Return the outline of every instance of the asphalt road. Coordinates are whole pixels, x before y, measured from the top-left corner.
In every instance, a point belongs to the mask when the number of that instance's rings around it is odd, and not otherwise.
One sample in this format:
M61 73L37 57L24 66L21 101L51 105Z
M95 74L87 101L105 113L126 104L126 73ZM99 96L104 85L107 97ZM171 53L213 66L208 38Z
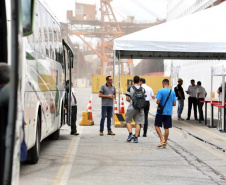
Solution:
M69 126L62 126L60 139L56 141L50 140L44 140L41 144L41 155L38 164L32 165L25 163L21 165L20 184L25 185L29 184L36 185L55 185L59 184L64 185L73 185L77 184L98 185L142 184L185 185L222 184L226 184L226 154L224 151L226 148L226 134L206 127L194 121L187 122L185 121L179 122L174 118L174 126L170 131L169 141L167 149L159 148L156 147L159 141L153 125L154 121L155 107L154 101L151 102L151 106L149 118L148 138L140 137L138 144L126 142L128 133L126 128L115 128L112 125L112 130L117 134L114 136L108 136L105 126L104 136L99 136L99 128L101 105L100 99L96 94L92 94L92 107L95 126L78 126L79 136L71 136ZM82 89L77 89L78 101L78 124L91 96L91 88L86 88Z

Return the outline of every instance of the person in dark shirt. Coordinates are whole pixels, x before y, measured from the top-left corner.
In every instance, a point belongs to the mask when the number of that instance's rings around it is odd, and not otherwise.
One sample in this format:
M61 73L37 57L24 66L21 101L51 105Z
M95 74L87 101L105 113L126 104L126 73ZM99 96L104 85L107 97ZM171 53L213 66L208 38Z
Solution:
M218 96L222 96L222 86L220 86L217 91L217 93L220 95ZM225 100L226 98L226 81L225 83ZM220 97L221 99L223 98L221 97Z
M181 118L181 115L183 111L185 96L184 91L182 86L183 82L183 81L180 77L178 80L178 84L176 88L177 92L178 106L177 112L178 120L183 120L185 119Z

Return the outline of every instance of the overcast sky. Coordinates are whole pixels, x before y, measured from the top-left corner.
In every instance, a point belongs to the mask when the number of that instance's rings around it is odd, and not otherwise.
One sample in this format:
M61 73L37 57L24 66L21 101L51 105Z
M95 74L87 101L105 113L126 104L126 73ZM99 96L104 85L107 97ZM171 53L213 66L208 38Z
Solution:
M167 2L167 0L113 0L111 3L113 9L116 16L119 21L127 18L127 16L135 16L135 20L137 21L148 22L152 22L156 20L156 18L161 19L162 19L166 18ZM96 4L98 11L99 7L100 0L45 0L49 7L54 13L60 21L61 22L66 22L66 11L69 10L75 10L75 2L92 4Z

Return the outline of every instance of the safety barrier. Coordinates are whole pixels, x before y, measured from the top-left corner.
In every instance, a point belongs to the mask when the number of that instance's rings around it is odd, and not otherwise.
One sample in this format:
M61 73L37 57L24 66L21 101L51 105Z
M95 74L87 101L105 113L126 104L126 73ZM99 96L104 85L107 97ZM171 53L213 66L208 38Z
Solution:
M114 121L115 119L115 124L114 122L115 127L126 127L125 114L115 114ZM132 123L132 127L135 127L135 123L133 119L131 125Z
M92 113L91 99L90 99L88 104L87 111L82 113L82 119L80 123L81 126L90 126L94 125L94 123Z
M226 132L225 117L224 115L224 124L222 125L220 125L219 118L219 111L218 114L218 122L217 126L215 125L214 124L214 107L217 107L221 109L222 110L223 108L225 113L226 113L225 111L226 111L225 107L226 108L223 104L222 106L222 101L212 101L212 104L211 101L201 101L199 102L205 103L205 125L206 125L210 128L217 128L218 126L219 131L224 132ZM207 104L210 103L211 103L211 119L212 119L209 125L207 125ZM223 129L222 127L223 125ZM226 103L225 104L226 106Z

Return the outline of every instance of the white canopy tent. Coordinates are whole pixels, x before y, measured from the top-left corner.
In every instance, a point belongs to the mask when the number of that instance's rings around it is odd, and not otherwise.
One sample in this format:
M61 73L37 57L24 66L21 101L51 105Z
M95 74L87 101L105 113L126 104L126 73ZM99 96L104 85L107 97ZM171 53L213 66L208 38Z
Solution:
M114 42L114 49L118 58L131 58L135 59L148 58L181 59L226 59L226 39L225 35L226 31L226 2L224 2L219 5L179 19L168 22L152 27L115 39Z
M218 59L216 60L226 59L226 35L225 37L226 29L226 2L224 2L219 5L179 19L168 22L149 28L124 36L114 40L114 80L115 78L115 72L116 56L118 59L119 64L121 59L149 59L153 58L170 59L190 59L203 60ZM120 88L120 79L119 81L119 90ZM118 65L119 69L120 65Z

